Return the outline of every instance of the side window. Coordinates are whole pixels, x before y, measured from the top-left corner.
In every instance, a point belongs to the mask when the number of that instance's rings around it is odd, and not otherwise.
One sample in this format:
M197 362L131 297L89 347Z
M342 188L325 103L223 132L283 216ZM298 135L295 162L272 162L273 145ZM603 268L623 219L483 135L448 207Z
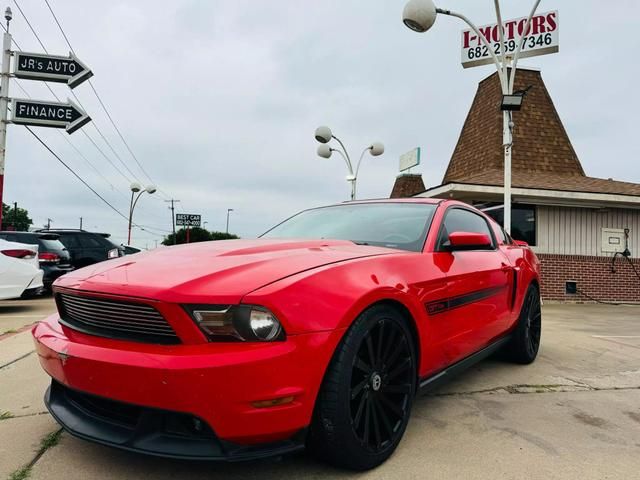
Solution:
M507 245L511 244L512 243L509 239L508 235L506 233L500 225L496 225L494 229L497 233L497 238L498 244Z
M97 239L90 235L81 235L80 237L79 235L81 245L86 248L102 248L102 246L101 242Z
M449 234L455 232L463 232L480 233L488 235L494 244L495 242L487 221L482 216L463 208L451 208L446 212L438 243L439 247L447 244Z
M78 238L73 235L62 235L60 236L60 240L64 245L64 246L70 249L76 249L80 246L77 240L77 239Z

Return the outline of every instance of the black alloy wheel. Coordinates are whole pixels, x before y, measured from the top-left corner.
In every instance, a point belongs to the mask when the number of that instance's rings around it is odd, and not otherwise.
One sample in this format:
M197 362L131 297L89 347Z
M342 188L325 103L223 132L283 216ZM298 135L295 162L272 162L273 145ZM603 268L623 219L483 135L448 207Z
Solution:
M384 449L394 441L399 432L407 412L413 390L413 357L408 338L397 322L382 318L366 334L354 359L350 393L350 408L351 424L357 438L368 451L376 453Z
M540 298L535 289L531 289L528 293L525 310L526 314L526 325L525 332L527 353L529 357L535 358L539 349L541 336L541 309Z
M505 352L508 359L516 363L524 364L528 364L533 362L537 356L541 341L541 329L542 325L541 304L539 292L538 288L534 285L530 285L527 289L516 328L513 332L510 342L506 345Z
M311 451L322 459L336 466L357 470L368 470L381 464L392 454L402 438L409 419L417 382L417 354L408 319L396 308L386 305L375 305L362 313L353 323L338 346L329 365L316 402L308 443Z

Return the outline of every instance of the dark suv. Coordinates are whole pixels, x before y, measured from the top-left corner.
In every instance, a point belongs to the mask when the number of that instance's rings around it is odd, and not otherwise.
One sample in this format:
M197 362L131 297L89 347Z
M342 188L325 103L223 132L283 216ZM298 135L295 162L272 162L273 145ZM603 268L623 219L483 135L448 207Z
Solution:
M6 231L0 231L0 239L32 245L38 245L38 255L40 268L43 270L43 282L46 290L50 290L52 282L62 275L73 270L70 253L64 245L59 241L59 235L54 233L32 232Z
M47 230L39 230L39 232L54 233L59 235L61 241L69 251L71 255L71 262L76 269L109 259L119 257L124 255L124 249L109 240L110 234L104 233L97 233L76 229L51 229Z

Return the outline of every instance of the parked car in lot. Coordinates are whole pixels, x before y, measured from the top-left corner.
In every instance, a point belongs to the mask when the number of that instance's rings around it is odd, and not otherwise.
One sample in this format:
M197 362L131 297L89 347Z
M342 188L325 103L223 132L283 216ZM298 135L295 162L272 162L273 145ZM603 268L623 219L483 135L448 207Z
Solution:
M0 300L18 298L38 293L43 287L43 271L39 268L38 257L38 245L12 242L0 239Z
M142 250L136 247L129 245L122 244L121 246L124 250L125 255L130 255L141 252Z
M33 329L39 362L53 379L44 399L53 417L74 436L132 451L184 459L243 460L296 451L306 447L331 464L357 470L371 469L390 457L404 434L416 392L429 390L445 379L498 350L515 363L527 364L535 360L542 336L538 260L530 248L513 241L490 217L460 201L429 199L355 201L305 211L277 225L258 239L217 241L167 247L96 265L62 277L54 288L58 311Z
M60 276L73 270L69 253L65 246L59 240L59 235L52 233L29 232L7 231L0 231L0 239L28 244L36 244L39 246L38 255L38 260L40 267L43 271L43 281L45 289L49 290L53 282Z
M48 229L46 230L38 230L38 232L49 233L54 233L59 235L59 239L64 245L70 253L72 265L76 268L80 268L100 262L109 259L117 258L124 255L124 248L117 245L109 239L110 234L106 233L98 233L77 229Z

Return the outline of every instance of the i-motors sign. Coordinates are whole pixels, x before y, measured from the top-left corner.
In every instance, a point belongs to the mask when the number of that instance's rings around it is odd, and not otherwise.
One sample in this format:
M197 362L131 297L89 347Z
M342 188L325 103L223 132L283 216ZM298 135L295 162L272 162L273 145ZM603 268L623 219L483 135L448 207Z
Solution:
M504 47L500 46L500 34L497 23L478 27L481 34L487 41L496 55L500 57L504 49L507 56L513 56L517 48L518 39L522 38L522 45L520 57L529 57L559 52L559 22L558 11L536 14L531 20L528 30L523 37L523 33L527 19L526 17L505 21L503 25L504 31ZM461 58L463 67L465 68L494 63L486 46L473 30L463 30L461 39L462 43Z

